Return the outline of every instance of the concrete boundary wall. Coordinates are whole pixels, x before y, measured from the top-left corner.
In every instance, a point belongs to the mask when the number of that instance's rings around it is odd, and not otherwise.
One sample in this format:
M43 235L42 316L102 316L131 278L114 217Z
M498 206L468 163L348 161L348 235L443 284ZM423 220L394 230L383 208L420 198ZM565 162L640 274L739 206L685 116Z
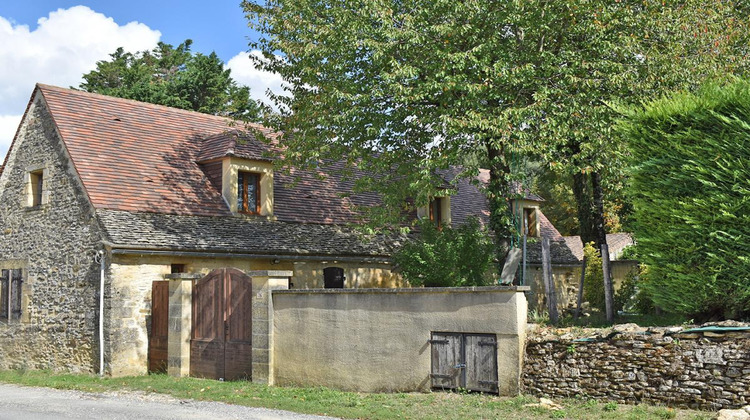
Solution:
M528 287L490 287L460 288L360 289L276 290L272 292L273 330L271 383L278 385L292 385L321 386L362 392L425 391L430 389L431 351L430 338L431 332L483 333L497 335L499 394L504 395L517 395L520 389L521 366L525 339L527 304L523 293Z

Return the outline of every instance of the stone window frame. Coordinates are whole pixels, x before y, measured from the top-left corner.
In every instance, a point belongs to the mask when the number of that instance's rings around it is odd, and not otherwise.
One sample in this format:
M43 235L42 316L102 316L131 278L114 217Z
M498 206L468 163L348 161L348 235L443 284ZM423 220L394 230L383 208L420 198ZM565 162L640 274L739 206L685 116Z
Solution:
M44 164L40 164L26 167L26 172L24 176L25 192L25 207L35 209L48 205L50 192L49 185L50 175L48 167Z
M3 301L0 305L0 323L8 324L16 322L20 322L24 319L23 304L24 297L26 293L24 293L24 287L27 272L23 268L15 265L0 265L0 297Z

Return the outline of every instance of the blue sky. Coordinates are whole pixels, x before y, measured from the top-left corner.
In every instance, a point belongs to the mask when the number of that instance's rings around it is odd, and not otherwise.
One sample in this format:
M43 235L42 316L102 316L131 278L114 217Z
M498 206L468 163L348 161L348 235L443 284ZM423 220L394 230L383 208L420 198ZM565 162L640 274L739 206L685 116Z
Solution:
M205 53L215 51L224 61L228 61L239 52L248 50L247 38L251 33L240 5L240 0L184 0L180 1L168 0L132 0L128 1L110 0L69 1L65 0L5 0L0 3L0 16L20 24L36 26L37 20L60 8L65 9L78 5L84 5L95 11L113 18L120 26L135 20L162 33L161 41L176 45L189 38L194 41L193 47L194 51Z
M95 68L96 61L105 60L119 45L132 52L153 48L159 41L176 45L189 38L193 40L192 51L207 54L214 50L232 71L232 75L239 83L250 86L253 96L263 101L266 89L280 90L280 79L275 75L262 72L253 68L248 57L248 37L258 36L249 29L239 0L165 0L126 0L1 0L0 5L0 161L5 155L36 82L66 87L77 86L81 81L81 76Z

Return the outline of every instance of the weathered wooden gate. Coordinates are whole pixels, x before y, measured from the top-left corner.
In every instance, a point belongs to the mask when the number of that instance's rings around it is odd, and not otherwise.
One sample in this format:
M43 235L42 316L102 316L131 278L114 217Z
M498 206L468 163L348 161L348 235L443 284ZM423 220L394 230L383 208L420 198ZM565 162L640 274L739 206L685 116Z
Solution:
M467 390L498 393L497 349L497 340L495 335L485 334L451 333L432 332L430 341L431 345L432 370L431 375L433 388L452 389L462 388Z
M152 284L151 325L148 348L148 368L149 372L154 372L167 373L168 346L168 317L169 295L169 281L154 281Z
M199 377L228 380L251 379L252 355L252 280L242 272L231 268L215 269L205 277L197 281L193 289L193 294L190 375Z

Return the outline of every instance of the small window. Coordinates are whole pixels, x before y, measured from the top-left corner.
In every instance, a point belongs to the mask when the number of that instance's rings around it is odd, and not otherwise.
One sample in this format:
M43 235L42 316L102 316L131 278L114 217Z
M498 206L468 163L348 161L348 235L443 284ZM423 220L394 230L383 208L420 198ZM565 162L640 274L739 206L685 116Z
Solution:
M39 171L30 172L30 177L29 181L30 185L30 194L29 205L32 207L37 207L43 204L44 178L44 170L37 170Z
M530 237L540 237L539 232L537 228L537 217L535 208L524 208L524 217L523 221L524 225L524 234Z
M432 222L440 229L442 228L442 222L443 218L442 211L442 207L444 198L438 197L431 200L429 206L429 220Z
M344 272L343 268L339 267L328 267L323 270L324 274L324 288L344 288L345 278Z
M185 264L171 264L171 272L172 274L185 273L186 271Z
M21 293L22 277L23 273L21 269L2 269L0 272L0 321L16 320L20 318L21 312Z
M248 172L239 172L238 175L238 192L237 190L238 208L239 212L254 214L260 214L260 174Z

